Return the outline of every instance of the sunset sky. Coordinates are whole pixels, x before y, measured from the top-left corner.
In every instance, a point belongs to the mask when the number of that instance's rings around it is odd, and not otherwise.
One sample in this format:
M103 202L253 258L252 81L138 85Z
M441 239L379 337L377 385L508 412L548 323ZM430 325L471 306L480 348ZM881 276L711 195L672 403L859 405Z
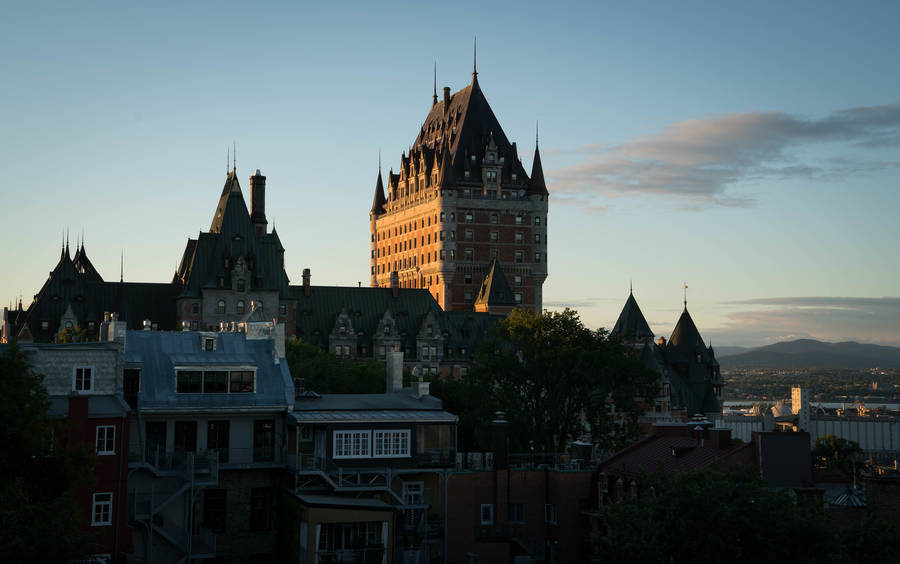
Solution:
M396 168L430 108L434 62L439 86L459 90L471 81L473 38L477 36L479 83L530 171L536 121L550 196L548 279L544 287L545 308L575 307L589 327L611 326L628 296L629 282L654 332L668 337L680 313L685 280L689 308L705 339L716 345L754 345L801 337L900 345L900 4L893 2L590 2L316 3L68 3L22 2L0 8L5 25L0 40L0 163L7 179L0 195L3 243L0 250L0 305L24 296L26 307L58 259L62 234L68 227L71 246L83 231L88 254L106 280L118 280L120 252L124 249L126 281L169 281L188 238L208 229L226 174L226 148L235 142L240 183L249 192L248 178L258 167L267 177L267 214L286 248L286 268L292 283L299 283L302 268L311 268L313 284L355 285L368 282L369 216L380 151L385 169Z

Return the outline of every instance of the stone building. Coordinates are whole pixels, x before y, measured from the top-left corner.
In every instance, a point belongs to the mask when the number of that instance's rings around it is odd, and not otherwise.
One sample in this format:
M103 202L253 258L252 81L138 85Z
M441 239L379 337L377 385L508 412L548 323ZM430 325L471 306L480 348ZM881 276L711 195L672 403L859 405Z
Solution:
M445 311L472 311L481 285L495 260L510 281L514 303L542 312L542 286L547 276L547 216L549 195L543 173L539 151L536 144L531 173L527 173L519 157L516 143L508 140L478 83L477 71L473 70L472 83L456 93L446 86L439 101L436 85L430 110L408 154L402 153L399 172L389 171L386 186L379 169L370 216L370 284L374 287L389 287L393 280L403 288L426 288Z

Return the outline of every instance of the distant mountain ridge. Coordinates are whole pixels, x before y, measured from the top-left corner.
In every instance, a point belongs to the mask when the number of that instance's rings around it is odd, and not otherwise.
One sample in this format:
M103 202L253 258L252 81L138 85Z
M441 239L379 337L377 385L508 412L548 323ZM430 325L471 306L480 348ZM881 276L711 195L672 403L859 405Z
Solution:
M781 342L753 349L735 354L728 351L717 352L717 356L723 368L782 368L786 369L801 368L834 368L863 369L876 367L891 368L900 368L900 347L866 344L851 341L835 343L823 342L811 339L801 339L792 341Z

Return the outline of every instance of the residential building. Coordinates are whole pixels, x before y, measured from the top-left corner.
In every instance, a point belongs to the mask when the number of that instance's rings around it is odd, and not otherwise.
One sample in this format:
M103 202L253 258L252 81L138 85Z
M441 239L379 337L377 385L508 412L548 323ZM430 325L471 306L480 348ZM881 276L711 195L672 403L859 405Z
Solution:
M124 341L120 340L100 343L49 344L27 344L23 346L31 369L44 376L43 383L50 399L50 415L66 420L65 437L56 437L70 447L82 443L93 445L97 455L93 483L78 490L77 499L82 511L82 522L96 544L94 556L98 561L123 562L132 549L132 530L127 524L126 499L128 488L128 461L131 407L123 400L122 378Z
M349 562L423 564L440 560L448 542L443 524L447 517L447 476L455 464L457 417L443 410L441 401L429 394L429 383L419 381L406 388L402 387L402 353L389 353L387 391L383 394L318 394L303 389L301 381L296 384L296 398L288 419L286 463L294 478L294 503L298 522L282 526L296 528L299 541L297 560L302 563Z
M542 286L548 275L547 230L549 192L545 183L537 140L530 176L520 160L516 143L509 141L479 85L475 68L469 85L454 93L446 86L439 101L436 84L430 108L409 152L402 154L398 173L389 170L386 187L379 167L370 217L370 286L387 288L396 281L402 288L426 288L445 311L473 311L481 283L495 262L511 281L513 303L542 312Z

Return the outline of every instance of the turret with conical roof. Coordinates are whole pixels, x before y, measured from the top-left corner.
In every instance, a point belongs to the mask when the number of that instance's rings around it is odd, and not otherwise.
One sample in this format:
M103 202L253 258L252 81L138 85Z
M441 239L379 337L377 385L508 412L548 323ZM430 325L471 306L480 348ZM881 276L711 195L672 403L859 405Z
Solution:
M648 339L652 339L654 335L641 311L631 291L627 300L610 334L621 338L629 342L642 342Z
M378 215L384 213L384 205L386 201L382 177L381 169L379 165L378 175L377 178L373 203L370 213Z
M498 261L495 257L491 263L488 271L483 280L475 304L475 312L499 313L504 314L508 313L517 305L512 291Z

